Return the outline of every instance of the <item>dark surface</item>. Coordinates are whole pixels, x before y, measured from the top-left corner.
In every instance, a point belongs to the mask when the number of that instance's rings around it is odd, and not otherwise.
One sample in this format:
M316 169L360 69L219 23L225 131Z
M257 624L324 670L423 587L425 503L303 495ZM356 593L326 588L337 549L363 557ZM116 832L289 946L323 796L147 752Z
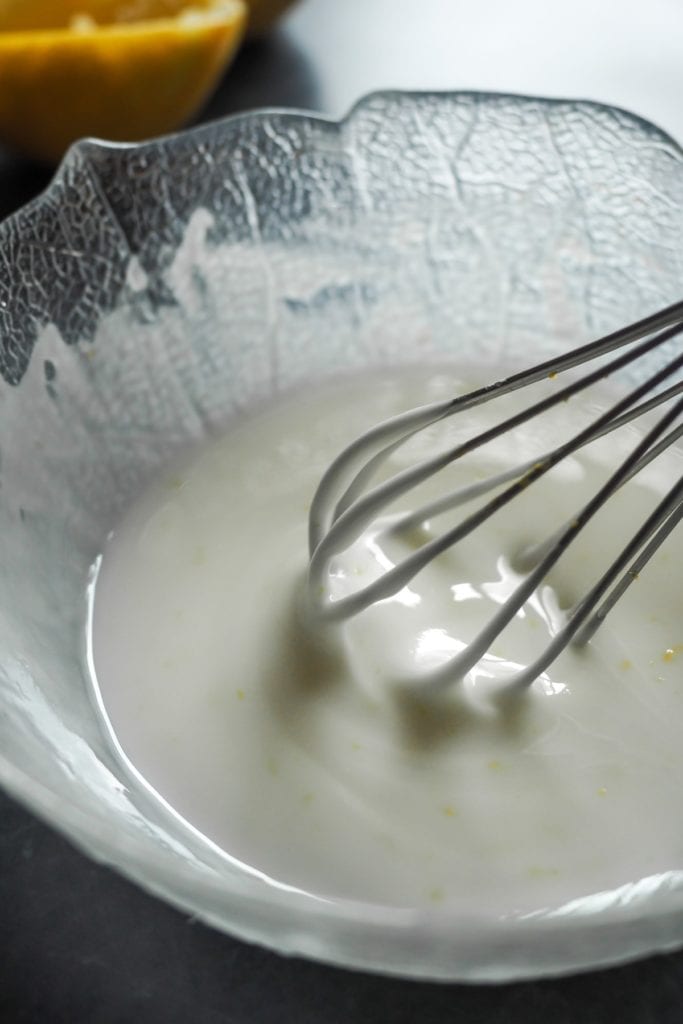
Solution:
M219 1024L280 1024L366 1024L555 1024L679 1024L683 1016L683 955L656 957L623 968L570 978L498 987L440 985L387 979L284 958L226 937L192 921L76 853L70 845L3 798L0 843L0 1019L3 1023L40 1022L47 1024Z
M220 935L151 898L121 878L81 856L66 842L0 793L0 1024L39 1022L47 1024L155 1024L189 1024L285 1022L331 1024L402 1022L477 1024L649 1024L679 1024L683 1019L683 954L651 958L623 968L570 978L495 988L420 984L370 976L281 957ZM339 56L354 51L354 36L337 37L337 26L321 39L324 6L333 12L332 0L307 0L282 32L245 49L203 116L207 118L264 105L305 107L339 114L366 88L384 86L491 86L517 88L517 82L459 79L455 67L448 78L443 56L437 71L431 54L423 53L401 77L399 53L394 74L389 74L385 52L376 67L367 41L356 64ZM0 150L0 216L4 216L39 192L48 183L51 171L19 160ZM383 0L334 0L334 18L341 24L341 9L365 12L357 31L366 35L373 10L385 20L375 25L376 40L385 37L389 5ZM443 0L425 0L413 9L420 20L444 7ZM327 74L324 50L339 43L333 72ZM402 40L410 36L410 26L400 25ZM620 99L610 95L595 95L600 99Z

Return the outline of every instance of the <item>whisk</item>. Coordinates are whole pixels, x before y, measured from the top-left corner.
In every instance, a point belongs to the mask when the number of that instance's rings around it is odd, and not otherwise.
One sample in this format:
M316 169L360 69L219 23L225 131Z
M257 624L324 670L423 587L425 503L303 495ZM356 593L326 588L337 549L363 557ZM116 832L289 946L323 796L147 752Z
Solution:
M409 528L508 484L480 508L357 591L332 601L327 592L326 581L331 559L355 541L390 504L450 464L647 355L683 331L683 301L602 338L462 396L416 408L378 424L353 442L330 464L319 485L310 509L308 598L312 613L319 621L340 622L399 592L420 570L448 548L459 543L561 461L593 441L683 393L683 380L665 385L683 366L683 351L679 353L573 437L538 458L449 493L399 517L393 529ZM479 661L582 530L615 492L683 434L683 424L674 425L683 412L683 397L667 406L666 410L586 505L552 536L524 553L525 575L515 591L464 649L421 681L428 688L441 689L463 678ZM565 623L533 662L510 679L512 689L526 689L570 643L583 647L683 516L683 475L671 488L595 584L572 609ZM377 470L397 448L427 426L621 349L626 349L566 386L460 444L397 473L384 482L371 485Z

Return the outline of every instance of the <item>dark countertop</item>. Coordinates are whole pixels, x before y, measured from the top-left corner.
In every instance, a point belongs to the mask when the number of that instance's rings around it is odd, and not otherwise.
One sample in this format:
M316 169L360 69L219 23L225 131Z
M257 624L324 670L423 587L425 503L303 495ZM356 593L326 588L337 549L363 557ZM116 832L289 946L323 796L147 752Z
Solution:
M683 953L651 958L622 968L564 979L494 987L426 984L382 978L281 957L214 932L147 895L117 875L81 856L71 845L0 793L0 1021L7 1024L130 1024L186 1024L295 1022L299 1024L354 1024L360 1022L435 1024L456 1019L459 1024L612 1024L678 1024L683 1018ZM361 94L373 88L483 88L597 98L630 107L683 137L683 114L677 105L683 72L675 56L675 38L681 39L683 13L665 0L651 0L647 21L616 0L603 0L598 32L589 32L594 2L575 0L572 5L529 0L474 5L458 0L305 0L277 33L245 49L203 115L205 119L264 105L304 107L339 115ZM0 217L10 213L48 184L50 172L0 151Z

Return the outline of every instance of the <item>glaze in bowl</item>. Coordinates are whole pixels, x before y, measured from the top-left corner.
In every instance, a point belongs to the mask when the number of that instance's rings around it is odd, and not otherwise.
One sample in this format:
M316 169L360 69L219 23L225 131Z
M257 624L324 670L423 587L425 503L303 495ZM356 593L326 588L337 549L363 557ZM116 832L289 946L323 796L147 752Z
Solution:
M116 518L161 464L200 439L217 433L235 412L255 401L353 369L476 356L478 361L535 361L679 299L683 274L683 153L672 140L631 114L590 103L478 94L381 94L366 97L341 124L292 111L260 111L131 148L87 141L73 147L46 193L0 226L0 744L0 782L14 796L88 852L162 898L225 931L284 952L395 974L453 980L504 980L576 971L683 945L683 863L664 874L511 920L457 919L444 914L320 900L249 876L215 852L150 796L112 751L91 702L84 642L88 572Z

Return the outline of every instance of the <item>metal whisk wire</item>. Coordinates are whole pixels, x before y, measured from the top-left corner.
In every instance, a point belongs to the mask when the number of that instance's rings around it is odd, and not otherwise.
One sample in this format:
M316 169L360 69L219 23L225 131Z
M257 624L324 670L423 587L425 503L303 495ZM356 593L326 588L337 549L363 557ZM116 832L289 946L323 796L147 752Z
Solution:
M385 507L450 464L660 347L683 330L683 301L591 343L463 396L415 409L377 425L346 448L328 468L313 499L309 520L309 597L313 614L322 621L341 621L398 592L430 561L459 542L570 454L683 392L683 379L659 391L655 390L683 367L683 353L679 354L572 438L534 460L444 496L402 516L393 526L400 531L474 499L504 484L511 484L463 521L427 543L370 584L334 602L326 596L325 580L331 558L354 542ZM430 675L425 685L439 689L463 677L480 659L585 526L620 487L683 435L683 425L672 425L683 413L683 398L672 405L573 520L527 555L531 568L517 589L467 647ZM574 608L565 627L556 634L537 659L514 678L512 687L525 688L538 677L570 642L585 644L683 515L683 476L671 489L586 596ZM394 451L426 426L632 344L631 348L554 393L457 446L391 476L387 481L370 487L373 476Z

